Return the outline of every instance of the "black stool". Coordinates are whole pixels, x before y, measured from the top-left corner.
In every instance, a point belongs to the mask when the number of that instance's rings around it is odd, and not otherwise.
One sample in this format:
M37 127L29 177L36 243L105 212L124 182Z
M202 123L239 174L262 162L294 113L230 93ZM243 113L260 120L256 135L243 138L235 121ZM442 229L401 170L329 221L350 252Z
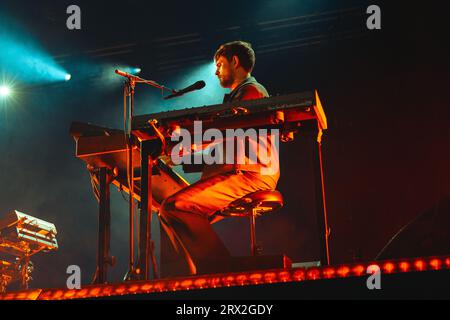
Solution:
M217 212L209 218L210 221L214 220L217 216L228 217L249 217L250 221L251 252L253 256L258 255L260 250L257 246L256 241L256 231L255 233L256 218L264 214L275 211L283 207L283 198L280 192L273 190L268 190L266 191L260 191L244 196L244 197L233 202L227 207Z

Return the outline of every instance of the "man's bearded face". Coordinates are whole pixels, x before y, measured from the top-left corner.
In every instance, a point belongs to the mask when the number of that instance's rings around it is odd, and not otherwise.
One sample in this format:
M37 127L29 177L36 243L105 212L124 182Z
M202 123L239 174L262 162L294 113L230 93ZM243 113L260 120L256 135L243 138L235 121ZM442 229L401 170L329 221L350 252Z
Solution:
M220 56L216 61L216 73L215 73L219 80L222 87L226 88L230 88L234 81L234 71L232 67L231 62L227 60L227 58L223 56Z

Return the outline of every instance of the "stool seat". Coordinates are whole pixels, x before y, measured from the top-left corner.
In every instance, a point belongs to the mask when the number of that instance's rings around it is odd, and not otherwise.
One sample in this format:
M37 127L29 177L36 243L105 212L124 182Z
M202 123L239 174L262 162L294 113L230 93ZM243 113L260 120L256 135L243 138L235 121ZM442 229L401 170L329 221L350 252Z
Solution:
M259 191L245 196L233 202L227 207L217 212L217 215L228 217L245 217L250 216L256 208L257 215L259 216L263 214L275 211L283 207L283 198L280 192L275 190L266 190L264 191Z
M252 193L230 203L227 207L220 210L210 216L209 221L213 223L221 217L246 217L250 218L251 249L253 255L257 255L260 250L257 245L255 231L256 218L264 214L275 211L283 207L283 198L280 192L273 190L265 190Z

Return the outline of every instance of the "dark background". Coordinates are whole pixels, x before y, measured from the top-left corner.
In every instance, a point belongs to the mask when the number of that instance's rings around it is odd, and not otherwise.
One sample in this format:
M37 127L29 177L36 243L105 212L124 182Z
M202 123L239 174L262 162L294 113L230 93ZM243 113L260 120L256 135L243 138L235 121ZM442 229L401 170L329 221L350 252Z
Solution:
M18 83L20 94L14 103L1 106L0 119L0 183L0 214L16 209L57 224L60 249L55 253L35 256L34 287L64 286L67 266L75 263L82 268L84 284L89 282L95 269L97 242L97 205L90 189L89 176L83 163L74 157L75 145L68 132L72 120L84 121L115 128L122 127L122 94L120 82L110 85L104 82L99 74L105 64L137 65L143 69L142 76L178 88L200 79L189 78L201 65L211 62L216 48L223 42L240 39L252 42L257 55L256 77L274 95L318 89L328 118L329 128L325 135L323 148L328 211L332 230L331 247L332 262L337 263L373 259L398 230L450 194L449 107L448 39L447 12L440 2L415 3L400 1L386 3L382 1L256 1L166 2L160 5L149 1L1 1L0 18L10 18L26 32L23 42L32 38L73 75L73 81L56 85L31 86L24 81ZM285 198L286 206L281 212L259 219L257 231L266 253L286 252L296 262L319 260L318 239L313 202L311 141L298 136L293 143L282 145L280 190ZM115 189L112 193L112 252L119 260L109 279L118 282L126 272L128 253L128 227L127 204ZM137 113L143 114L163 110L220 103L222 95L217 82L208 82L208 88L216 94L205 99L194 93L172 103L162 102L159 91L149 88L138 88ZM248 232L246 221L229 220L218 224L217 229L234 254L248 254ZM76 3L82 8L82 31L69 31L66 27L66 7ZM379 4L382 11L382 30L369 31L366 27L366 9L369 4ZM0 65L0 72L9 76L8 65Z

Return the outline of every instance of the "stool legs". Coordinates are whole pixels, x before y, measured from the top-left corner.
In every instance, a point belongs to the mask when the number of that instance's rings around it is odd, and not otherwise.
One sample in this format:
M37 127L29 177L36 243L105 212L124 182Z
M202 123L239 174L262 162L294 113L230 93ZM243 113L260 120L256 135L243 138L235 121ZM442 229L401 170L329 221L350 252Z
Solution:
M256 209L252 209L252 212L250 216L250 227L251 247L251 254L254 256L258 255L258 250L256 242L256 233L255 229L256 221L257 210Z

